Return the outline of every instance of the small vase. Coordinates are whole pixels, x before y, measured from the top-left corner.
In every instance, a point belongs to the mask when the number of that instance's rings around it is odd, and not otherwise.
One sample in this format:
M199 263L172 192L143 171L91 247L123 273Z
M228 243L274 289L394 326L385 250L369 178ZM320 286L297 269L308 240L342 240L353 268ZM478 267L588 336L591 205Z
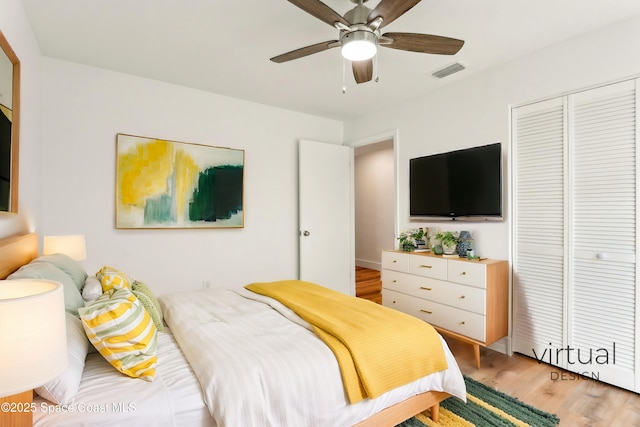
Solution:
M435 244L432 245L432 252L436 255L442 255L443 253L443 249L442 245L438 242L436 240Z
M471 244L472 240L463 240L465 241L460 241L457 245L457 252L460 257L467 257L467 251L471 246Z

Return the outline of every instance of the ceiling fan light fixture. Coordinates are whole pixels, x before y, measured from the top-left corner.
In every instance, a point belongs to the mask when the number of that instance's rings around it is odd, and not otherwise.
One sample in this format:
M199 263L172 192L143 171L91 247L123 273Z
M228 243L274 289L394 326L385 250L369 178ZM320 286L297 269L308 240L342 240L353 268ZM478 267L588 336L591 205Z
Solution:
M364 30L360 31L353 31L344 34L341 39L342 43L341 53L344 58L351 61L360 61L367 60L375 56L377 49L377 37L373 32Z

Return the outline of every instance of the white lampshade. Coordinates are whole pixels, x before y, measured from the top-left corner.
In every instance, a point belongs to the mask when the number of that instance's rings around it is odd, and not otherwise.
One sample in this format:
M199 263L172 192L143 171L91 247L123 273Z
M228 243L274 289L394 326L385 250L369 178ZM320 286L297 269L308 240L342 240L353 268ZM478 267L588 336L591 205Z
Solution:
M63 286L58 282L45 280L22 279L18 280L0 280L0 397L9 396L39 387L57 376L64 370L68 362L68 353L66 339L66 327Z
M58 253L64 254L77 261L86 260L86 252L85 235L65 235L63 236L44 236L43 255L48 255Z
M341 52L344 58L351 61L361 61L370 59L376 54L377 50L376 37L372 32L366 31L353 31L344 35L342 39L342 47Z

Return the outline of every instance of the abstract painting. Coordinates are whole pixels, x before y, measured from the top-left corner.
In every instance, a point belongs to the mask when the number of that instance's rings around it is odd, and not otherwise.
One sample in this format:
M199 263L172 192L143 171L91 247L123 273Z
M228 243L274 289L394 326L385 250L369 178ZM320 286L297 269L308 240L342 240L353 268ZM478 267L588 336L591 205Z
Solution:
M116 228L223 228L244 226L243 201L244 150L210 146L122 134L118 134L116 145Z

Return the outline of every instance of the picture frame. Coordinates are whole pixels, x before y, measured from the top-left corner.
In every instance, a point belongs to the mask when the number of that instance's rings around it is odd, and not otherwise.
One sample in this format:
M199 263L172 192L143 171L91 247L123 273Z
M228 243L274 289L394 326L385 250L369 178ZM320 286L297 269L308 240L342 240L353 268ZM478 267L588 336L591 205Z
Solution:
M118 133L116 139L116 229L195 228L244 228L244 150L175 141Z

